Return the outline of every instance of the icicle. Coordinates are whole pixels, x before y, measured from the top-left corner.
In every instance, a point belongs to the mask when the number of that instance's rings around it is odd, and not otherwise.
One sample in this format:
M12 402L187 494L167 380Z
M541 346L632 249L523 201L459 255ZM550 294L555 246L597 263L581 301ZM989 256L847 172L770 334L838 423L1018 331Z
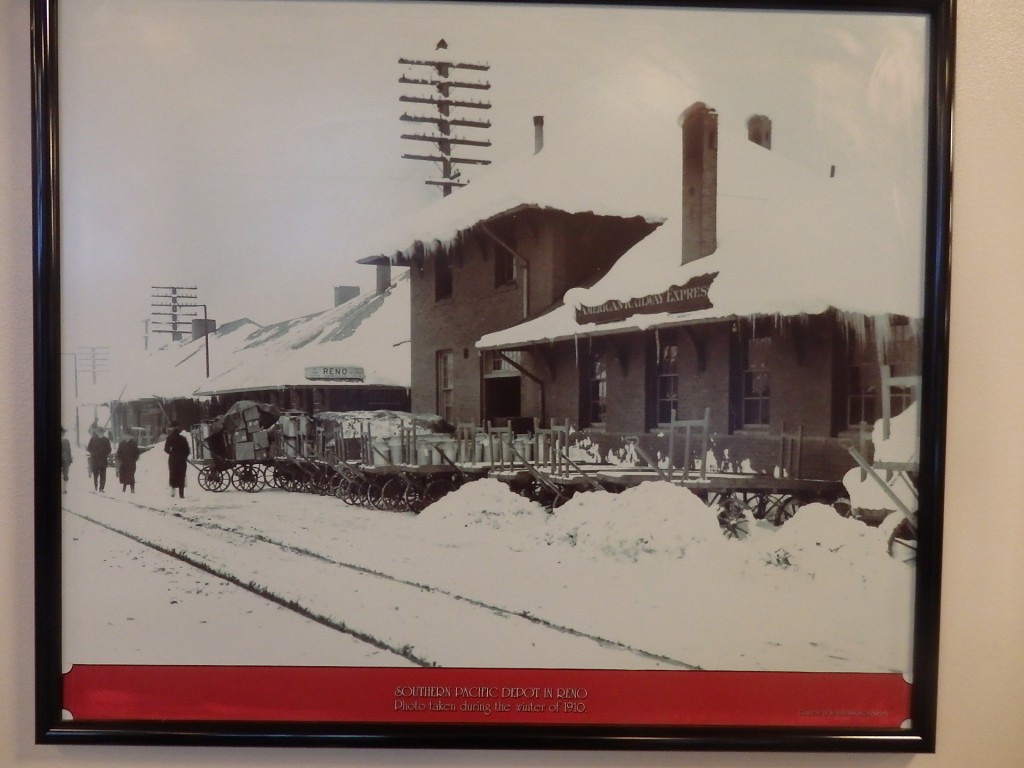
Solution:
M579 355L579 339L578 334L574 334L574 340L575 362L576 368L578 371L580 366Z
M883 365L887 362L886 348L890 340L892 333L891 334L892 323L890 318L877 317L874 324L875 328L875 341L877 358L879 365Z
M661 356L660 338L659 329L655 328L656 351L655 364L656 366L660 366Z

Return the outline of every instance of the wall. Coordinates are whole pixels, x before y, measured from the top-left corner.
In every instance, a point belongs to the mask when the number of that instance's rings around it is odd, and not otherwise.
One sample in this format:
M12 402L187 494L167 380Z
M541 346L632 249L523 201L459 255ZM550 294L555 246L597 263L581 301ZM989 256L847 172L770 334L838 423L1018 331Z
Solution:
M437 407L436 352L449 348L454 352L455 422L481 422L480 357L474 343L482 336L523 322L523 284L528 291L528 316L534 317L550 308L570 287L590 282L652 228L638 217L627 220L547 211L525 210L489 223L488 233L477 227L448 258L451 269L451 295L436 300L437 254L426 254L421 265L411 267L413 321L412 330L412 399L414 412L434 413ZM500 241L530 263L527 272L518 264L516 283L495 287L496 258L507 253ZM533 387L524 381L523 392Z
M1024 406L1016 385L1024 376L1020 339L1024 308L1018 297L1024 281L1024 218L1019 214L1024 187L1024 75L1019 42L1024 38L1024 6L1017 0L961 0L957 71L956 165L949 436L938 744L937 755L664 754L499 752L493 753L78 747L33 746L32 507L31 409L27 405L31 389L31 228L28 0L0 0L0 360L0 397L7 447L0 459L0 721L0 765L11 768L276 768L421 766L443 768L574 766L592 768L655 766L659 768L814 768L826 764L832 768L1014 768L1024 754L1024 685L1024 556L1024 472L1024 442L1019 438Z

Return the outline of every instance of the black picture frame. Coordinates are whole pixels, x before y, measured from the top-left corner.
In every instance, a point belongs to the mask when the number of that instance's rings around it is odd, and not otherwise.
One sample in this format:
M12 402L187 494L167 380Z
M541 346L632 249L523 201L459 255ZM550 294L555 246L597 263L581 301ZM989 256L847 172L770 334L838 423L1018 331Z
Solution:
M824 725L697 723L631 722L406 722L355 717L339 722L305 721L298 717L241 720L190 718L64 718L67 672L63 667L63 570L62 501L59 483L62 388L67 389L71 373L62 341L62 309L68 287L62 281L62 220L71 215L71 202L62 198L62 127L59 116L64 78L59 66L62 45L76 30L61 26L64 4L58 0L32 0L33 83L35 456L36 470L36 741L45 744L203 745L244 746L594 750L722 750L751 751L934 752L938 687L939 613L950 270L950 192L955 0L923 0L730 2L652 2L648 7L715 10L725 13L803 14L811 11L922 20L926 28L926 50L921 51L921 70L925 73L922 147L928 177L923 186L923 315L920 326L920 461L915 473L920 508L930 512L918 519L909 718L898 727L848 726L834 718ZM626 310L618 304L587 309L619 319ZM598 9L612 5L599 2L585 5Z

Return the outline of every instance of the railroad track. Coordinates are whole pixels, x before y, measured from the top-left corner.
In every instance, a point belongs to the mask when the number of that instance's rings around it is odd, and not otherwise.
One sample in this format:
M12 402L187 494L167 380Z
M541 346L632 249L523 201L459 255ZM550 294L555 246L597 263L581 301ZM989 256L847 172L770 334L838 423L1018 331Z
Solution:
M585 659L589 666L619 669L697 669L695 665L582 630L526 609L506 606L390 572L384 567L346 559L287 540L283 535L261 531L248 524L217 520L205 510L184 508L163 509L127 498L108 496L102 508L90 504L88 512L68 509L70 513L207 572L317 622L420 666L575 668Z

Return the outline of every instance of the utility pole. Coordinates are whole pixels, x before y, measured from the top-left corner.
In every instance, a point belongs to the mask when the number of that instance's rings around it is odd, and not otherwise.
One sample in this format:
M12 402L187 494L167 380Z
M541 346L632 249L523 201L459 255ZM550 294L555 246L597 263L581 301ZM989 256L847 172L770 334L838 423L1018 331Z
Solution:
M103 346L81 346L78 351L76 357L76 376L75 381L77 397L77 371L90 373L93 386L97 383L96 374L102 372L110 372L110 366L109 347Z
M453 62L440 55L437 60L419 60L400 58L399 63L411 68L415 67L428 72L424 75L414 77L403 75L398 79L401 84L420 87L417 94L400 96L402 102L426 105L434 109L432 114L418 115L403 113L400 119L407 122L433 124L436 133L401 134L401 139L431 143L435 145L438 154L403 154L402 158L433 162L439 165L441 173L440 179L426 179L426 184L440 187L444 196L448 196L454 188L466 185L457 166L462 164L489 165L491 160L456 156L452 153L455 147L489 147L492 143L487 139L473 139L453 134L452 128L489 129L491 121L457 116L464 114L461 110L485 110L491 107L490 102L455 98L452 93L464 90L490 90L490 82L452 79L452 72L462 70L481 72L489 71L491 65ZM447 43L442 39L437 43L436 50L447 50Z
M78 357L76 352L62 352L61 356L70 356L73 361L73 367L74 375L73 379L74 385L74 393L75 399L74 403L75 411L75 424L76 446L80 446L79 402L78 369Z
M192 308L202 308L203 312L203 331L205 358L205 364L206 378L210 377L209 338L211 328L207 313L208 309L206 304L200 303L182 305L182 307Z
M173 342L181 340L184 334L184 328L191 328L191 321L195 316L195 312L188 312L186 307L195 306L185 303L196 299L195 286L152 286L152 315L171 318L166 321L153 321L153 326L167 326L163 328L154 328L153 333L171 333ZM163 309L169 311L156 311Z

